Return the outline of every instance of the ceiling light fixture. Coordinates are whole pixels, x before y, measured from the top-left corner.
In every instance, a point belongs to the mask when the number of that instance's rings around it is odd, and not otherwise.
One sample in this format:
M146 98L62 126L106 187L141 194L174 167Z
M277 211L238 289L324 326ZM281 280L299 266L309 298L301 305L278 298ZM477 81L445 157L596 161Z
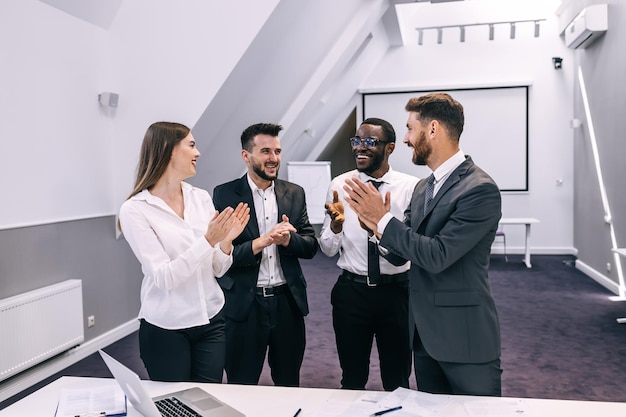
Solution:
M539 37L540 33L540 26L539 21L535 21L534 24L534 37Z
M516 24L521 23L534 23L534 36L539 38L540 32L540 22L547 19L532 19L530 20L502 21L487 23L474 23L458 25L449 25L425 27L418 27L414 28L418 31L418 44L423 46L423 32L426 30L437 30L437 43L442 44L442 35L443 29L450 28L454 28L458 27L460 30L460 42L465 42L466 38L466 28L472 26L489 26L489 40L495 40L495 25L506 24L510 24L510 38L515 40L516 34Z

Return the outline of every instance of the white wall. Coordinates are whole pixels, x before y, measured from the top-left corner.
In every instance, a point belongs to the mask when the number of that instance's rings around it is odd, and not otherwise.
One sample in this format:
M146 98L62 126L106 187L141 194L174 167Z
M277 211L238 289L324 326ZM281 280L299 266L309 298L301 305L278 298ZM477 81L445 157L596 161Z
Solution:
M120 108L116 117L114 141L117 168L114 173L115 199L119 205L131 190L141 141L148 125L159 120L180 122L193 127L277 4L279 0L239 0L224 2L197 0L184 2L163 0L135 0L124 2L111 29L114 72L121 98ZM202 137L195 137L197 141L202 148Z
M138 151L146 126L157 120L181 121L193 127L277 4L279 0L212 2L197 0L174 2L163 0L123 0L108 31L36 0L6 0L0 3L0 46L4 54L0 102L0 149L6 158L0 166L0 184L8 199L0 207L0 229L115 213L132 186ZM532 80L530 103L530 194L505 195L503 208L504 216L535 216L543 222L532 230L534 252L561 252L572 247L572 133L568 125L571 118L572 54L561 43L552 14L549 21L543 22L541 38L522 38L523 28L518 28L519 39L511 40L497 31L496 41L469 38L463 45L446 33L442 46L433 42L390 50L361 88L451 87ZM99 107L96 96L104 90L120 93L119 107L113 111ZM521 230L510 230L510 244L521 247ZM565 57L563 70L553 70L551 56ZM499 135L485 126L486 134Z
M0 151L4 157L0 169L0 185L7 198L0 206L0 229L114 214L132 186L139 147L147 126L158 120L178 121L193 126L276 5L278 0L236 0L225 2L194 0L179 2L163 0L123 0L109 31L37 0L3 0L0 4L0 49L3 53L0 104ZM118 109L108 109L98 106L97 95L104 90L120 94Z
M519 27L517 39L509 39L509 32L496 32L495 40L489 42L486 30L463 43L459 43L458 28L455 35L444 36L442 44L436 44L436 38L424 38L424 44L391 49L362 87L365 90L377 90L430 89L514 84L524 80L531 81L529 104L529 193L503 194L503 217L536 217L542 222L532 228L532 253L573 253L573 132L569 125L572 115L573 57L558 35L556 15L547 14L547 21L541 23L541 36L524 35ZM521 227L507 226L507 245L520 251L524 241ZM564 57L563 69L555 70L552 63L552 56ZM496 136L501 133L484 126L484 134ZM397 132L400 139L404 136L403 132ZM473 16L464 16L469 22ZM463 146L463 136L459 145Z
M0 80L0 152L3 156L0 166L0 187L5 197L0 205L0 228L36 223L44 223L89 215L99 215L111 210L110 196L112 163L110 141L110 125L99 109L97 95L103 86L102 79L109 60L108 49L108 34L102 29L35 0L5 0L0 3L0 49L2 53L2 76Z

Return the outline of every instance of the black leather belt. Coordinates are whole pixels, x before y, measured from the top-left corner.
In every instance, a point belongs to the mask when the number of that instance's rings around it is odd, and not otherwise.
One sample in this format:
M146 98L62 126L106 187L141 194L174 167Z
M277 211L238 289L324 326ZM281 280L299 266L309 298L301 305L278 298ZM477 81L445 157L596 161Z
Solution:
M355 274L346 270L342 270L342 273L339 278L361 284L365 284L369 286L385 285L390 284L399 283L408 281L408 272L398 273L400 274L389 275L381 274L380 278L376 282L372 282L368 276Z
M288 285L286 284L282 284L282 285L270 287L256 287L256 295L262 296L265 297L272 297L276 295L285 294L288 290Z

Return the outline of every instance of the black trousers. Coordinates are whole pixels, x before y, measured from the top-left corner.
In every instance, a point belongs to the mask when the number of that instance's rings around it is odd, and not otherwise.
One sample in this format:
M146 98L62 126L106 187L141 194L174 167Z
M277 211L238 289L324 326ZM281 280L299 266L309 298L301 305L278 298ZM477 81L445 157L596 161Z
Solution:
M226 327L226 372L228 383L253 385L258 383L264 365L266 353L274 384L280 386L299 386L300 370L303 359L306 341L304 318L289 290L283 293L268 297L256 295L251 311L246 320L242 321L227 320Z
M209 324L180 330L168 330L153 325L142 319L140 322L139 337L140 355L151 380L162 381L185 381L222 383L225 355L225 322L221 312L213 318Z
M501 396L501 376L502 372L500 359L484 363L458 363L437 361L428 354L421 341L417 329L415 329L413 345L414 353L414 364L417 388L420 391L438 394L471 395L482 396Z
M374 337L376 338L383 388L388 391L401 387L408 388L411 369L411 353L408 332L408 281L371 287L361 283L352 282L340 277L332 289L331 297L333 322L339 359L342 370L341 388L364 390L368 379L371 351Z

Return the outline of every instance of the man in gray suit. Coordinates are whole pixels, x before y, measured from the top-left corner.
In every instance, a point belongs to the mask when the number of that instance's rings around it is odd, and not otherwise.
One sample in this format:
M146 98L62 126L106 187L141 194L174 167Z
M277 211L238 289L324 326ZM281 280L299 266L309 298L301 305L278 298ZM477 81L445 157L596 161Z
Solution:
M410 276L410 306L409 325L418 390L434 393L501 396L500 336L498 317L488 278L490 251L501 214L501 196L497 186L490 176L480 169L459 147L459 139L463 129L464 117L463 106L446 93L435 93L410 99L405 108L409 114L404 142L413 149L412 163L428 166L433 172L430 177L419 182L414 192L403 223L387 212L388 204L372 185L354 179L346 182L347 201L367 228L375 231L381 246L411 262Z

